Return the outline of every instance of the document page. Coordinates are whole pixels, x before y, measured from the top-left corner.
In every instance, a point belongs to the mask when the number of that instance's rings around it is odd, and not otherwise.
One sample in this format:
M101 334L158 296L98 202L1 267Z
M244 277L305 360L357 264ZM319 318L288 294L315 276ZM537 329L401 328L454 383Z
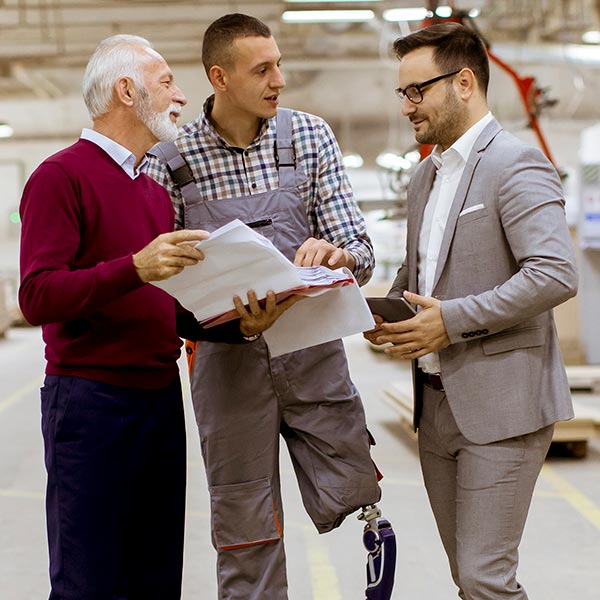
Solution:
M209 238L196 244L205 253L205 259L169 279L153 284L172 295L202 323L211 326L238 317L232 300L235 294L247 302L247 292L253 288L259 298L265 298L267 291L274 290L279 301L292 294L309 295L286 311L264 335L272 355L275 356L370 329L375 326L372 315L351 272L347 269L332 270L322 266L308 267L296 267L267 239L237 219L210 234Z
M282 291L305 286L295 267L267 238L257 233L237 219L212 233L209 239L201 241L196 245L205 253L205 258L196 265L187 267L180 273L166 280L153 283L173 296L201 322L233 309L233 296L237 295L244 299L248 290L254 289L259 298L265 297L267 290Z
M341 269L332 270L322 266L316 266L312 267L295 267L303 285L280 292L276 293L276 302L279 303L291 295L316 296L346 285L351 285L354 281L353 276ZM237 310L233 309L211 318L201 321L205 327L212 327L226 322L238 318ZM264 307L266 298L259 298L259 303ZM246 294L241 294L242 301L247 301Z
M272 356L277 356L372 329L375 325L374 319L358 285L355 280L351 285L340 287L319 295L306 298L296 303L279 318L272 327L266 330L263 334Z

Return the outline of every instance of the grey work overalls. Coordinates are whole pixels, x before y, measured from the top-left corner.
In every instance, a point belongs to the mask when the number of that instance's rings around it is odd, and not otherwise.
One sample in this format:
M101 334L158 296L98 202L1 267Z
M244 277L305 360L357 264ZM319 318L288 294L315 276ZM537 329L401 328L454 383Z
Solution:
M326 532L339 525L345 516L364 505L379 501L380 492L369 450L369 441L361 399L349 376L343 345L340 340L274 358L270 357L264 339L247 344L200 343L190 377L193 401L210 492L213 543L218 552L219 600L280 600L288 598L283 541L283 512L280 493L279 466L279 434L286 440L306 510L320 532ZM185 203L185 228L212 231L236 218L250 224L267 237L292 261L299 246L310 236L304 204L296 186L306 180L306 175L295 170L291 136L291 110L279 109L277 120L277 153L279 157L279 189L255 195Z

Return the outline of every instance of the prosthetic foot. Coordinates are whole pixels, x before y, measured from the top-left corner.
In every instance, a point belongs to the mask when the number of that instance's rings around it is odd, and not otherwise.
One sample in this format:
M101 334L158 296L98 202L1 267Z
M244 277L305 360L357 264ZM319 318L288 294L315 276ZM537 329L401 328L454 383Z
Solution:
M366 600L390 600L394 582L396 558L396 542L394 532L389 521L381 517L381 510L375 505L370 505L363 508L362 512L358 515L358 519L366 522L363 532L363 544L368 552L366 569L367 575Z

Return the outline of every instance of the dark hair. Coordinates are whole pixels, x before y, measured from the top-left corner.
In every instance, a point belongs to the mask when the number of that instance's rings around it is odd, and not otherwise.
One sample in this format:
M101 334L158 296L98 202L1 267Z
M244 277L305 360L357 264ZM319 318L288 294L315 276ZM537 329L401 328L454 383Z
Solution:
M473 71L477 80L479 87L485 95L487 91L489 80L489 61L486 48L482 40L475 31L457 23L450 22L433 25L398 39L393 44L394 51L399 59L413 51L425 47L430 47L434 49L433 60L443 73L455 71L467 67Z
M216 65L229 66L233 63L233 44L238 39L248 37L259 37L270 38L272 34L268 26L256 18L241 13L234 13L223 16L212 23L205 32L202 47L202 61L207 74L212 66Z

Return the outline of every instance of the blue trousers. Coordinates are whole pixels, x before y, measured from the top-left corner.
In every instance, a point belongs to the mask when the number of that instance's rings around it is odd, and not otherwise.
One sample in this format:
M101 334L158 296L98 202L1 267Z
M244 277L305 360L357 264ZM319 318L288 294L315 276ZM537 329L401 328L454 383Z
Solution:
M41 393L42 423L48 479L46 502L51 587L50 600L178 600L181 594L186 474L186 443L180 380L161 390L142 390L118 387L76 377L47 376Z

